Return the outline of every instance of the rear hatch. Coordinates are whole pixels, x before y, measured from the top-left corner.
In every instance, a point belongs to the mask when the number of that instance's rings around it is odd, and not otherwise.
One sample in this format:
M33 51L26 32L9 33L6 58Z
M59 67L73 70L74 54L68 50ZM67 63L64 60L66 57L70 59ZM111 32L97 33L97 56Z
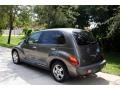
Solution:
M80 32L73 32L73 36L75 37L76 44L77 42L78 49L77 49L79 53L80 57L80 66L85 66L97 63L102 61L103 59L103 58L99 45L96 40L93 36L91 32L86 31L82 31Z

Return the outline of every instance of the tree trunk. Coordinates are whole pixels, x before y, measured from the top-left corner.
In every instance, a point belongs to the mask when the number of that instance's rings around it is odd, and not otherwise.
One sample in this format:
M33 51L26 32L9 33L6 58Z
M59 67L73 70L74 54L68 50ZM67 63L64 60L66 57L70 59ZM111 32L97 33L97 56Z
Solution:
M9 31L8 44L10 44L11 38L11 33L13 29L13 12L12 7L10 11L9 22L9 26L10 30Z

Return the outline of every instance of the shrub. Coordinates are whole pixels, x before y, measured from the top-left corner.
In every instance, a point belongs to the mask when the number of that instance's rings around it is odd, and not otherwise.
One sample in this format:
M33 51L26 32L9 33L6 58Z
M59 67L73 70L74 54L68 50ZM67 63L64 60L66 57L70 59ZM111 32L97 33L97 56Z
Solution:
M23 28L23 31L25 38L31 35L32 31L33 30L29 29L25 28L24 30Z

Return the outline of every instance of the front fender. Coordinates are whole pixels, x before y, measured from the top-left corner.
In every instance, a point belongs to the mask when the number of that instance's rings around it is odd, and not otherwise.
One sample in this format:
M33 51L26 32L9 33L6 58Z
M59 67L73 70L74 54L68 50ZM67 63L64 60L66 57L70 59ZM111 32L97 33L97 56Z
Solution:
M13 48L12 49L12 53L15 49L18 53L20 58L20 60L22 60L26 57L25 56L24 52L22 48L18 46L17 46Z

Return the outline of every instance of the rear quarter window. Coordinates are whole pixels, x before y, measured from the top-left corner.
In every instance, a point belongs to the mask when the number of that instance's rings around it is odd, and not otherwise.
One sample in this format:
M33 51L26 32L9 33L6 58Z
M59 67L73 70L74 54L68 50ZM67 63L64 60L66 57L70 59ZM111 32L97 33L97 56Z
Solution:
M65 38L62 32L56 31L43 31L40 37L40 43L43 44L65 44Z

